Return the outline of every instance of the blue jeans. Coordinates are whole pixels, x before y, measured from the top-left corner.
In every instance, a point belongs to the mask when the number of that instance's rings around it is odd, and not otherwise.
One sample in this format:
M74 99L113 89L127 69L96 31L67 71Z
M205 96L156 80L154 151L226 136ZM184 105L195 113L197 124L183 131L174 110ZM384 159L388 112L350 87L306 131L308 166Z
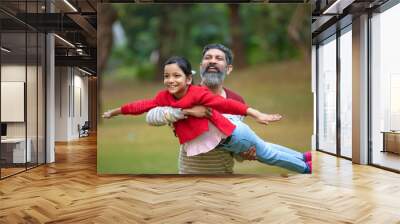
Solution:
M231 122L237 126L232 134L230 141L221 143L220 146L229 151L236 153L240 153L248 150L252 146L256 146L256 154L257 158L260 162L285 168L289 170L294 171L300 173L310 173L309 169L304 160L303 154L301 153L283 146L267 142L258 137L255 132L251 130L249 126L237 119L230 119Z

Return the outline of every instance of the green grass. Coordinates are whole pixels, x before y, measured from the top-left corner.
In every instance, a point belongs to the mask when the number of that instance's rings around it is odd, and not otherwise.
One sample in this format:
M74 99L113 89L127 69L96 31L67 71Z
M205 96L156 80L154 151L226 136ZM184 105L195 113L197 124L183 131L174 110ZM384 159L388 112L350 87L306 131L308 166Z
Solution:
M308 67L309 63L301 61L290 61L264 65L239 71L235 71L226 79L226 86L241 94L249 105L267 113L281 113L285 118L281 121L265 126L259 125L249 118L246 118L246 123L250 125L260 137L268 141L284 145L302 151L310 150L313 119L311 84L311 75ZM140 174L161 173L177 173L179 145L178 140L173 134L169 127L152 127L147 125L144 120L144 115L135 117L131 116L120 117L101 121L98 130L98 173ZM158 90L163 88L162 83L154 83L131 81L133 82L123 82L112 80L110 76L103 80L101 92L101 102L102 108L114 108L133 100L153 97ZM258 162L243 161L235 163L235 173L279 173L288 171L279 168L267 166Z

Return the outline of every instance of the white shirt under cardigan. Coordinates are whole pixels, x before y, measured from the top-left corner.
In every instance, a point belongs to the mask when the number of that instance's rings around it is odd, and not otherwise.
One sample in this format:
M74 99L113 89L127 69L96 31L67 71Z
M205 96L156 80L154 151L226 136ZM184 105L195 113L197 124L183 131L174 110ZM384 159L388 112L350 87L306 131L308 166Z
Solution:
M199 154L208 152L212 150L218 146L222 139L226 138L227 136L225 135L220 131L209 121L208 122L208 128L210 129L194 139L183 144L182 147L183 150L186 151L187 156L194 156Z
M209 121L208 124L209 130L196 138L188 142L187 142L182 145L182 149L186 152L187 156L193 156L208 152L212 150L218 146L222 139L229 137L225 135L218 129ZM226 114L222 114L224 116L230 120L236 119L237 120L243 120L242 116Z

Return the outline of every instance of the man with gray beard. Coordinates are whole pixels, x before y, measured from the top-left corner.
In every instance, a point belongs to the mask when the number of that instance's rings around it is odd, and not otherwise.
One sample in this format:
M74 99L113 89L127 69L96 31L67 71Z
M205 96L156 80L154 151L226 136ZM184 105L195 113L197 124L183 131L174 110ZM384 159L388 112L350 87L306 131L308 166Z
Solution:
M221 44L210 44L204 47L202 54L202 59L200 66L201 85L207 86L214 94L218 94L225 98L229 98L240 102L245 103L241 96L228 89L223 87L224 78L233 71L233 56L230 49ZM255 160L255 148L253 147L246 152L240 154L240 156L234 155L230 152L223 149L217 148L205 153L194 156L187 156L185 151L181 148L179 155L179 174L214 174L233 173L234 157L238 162L244 159L251 160ZM182 109L167 107L158 107L151 110L147 113L146 120L150 125L157 126L170 124L180 119L184 119L187 116L202 117L206 117L210 116L211 110L203 106L196 106L189 109ZM241 116L224 114L228 119L244 119Z
M209 65L205 68L201 67L200 70L200 74L202 82L201 84L206 86L210 89L217 89L220 87L222 87L222 84L226 76L227 71L226 70L228 69L224 69L224 71L220 71L215 65L217 64L213 63L209 63Z

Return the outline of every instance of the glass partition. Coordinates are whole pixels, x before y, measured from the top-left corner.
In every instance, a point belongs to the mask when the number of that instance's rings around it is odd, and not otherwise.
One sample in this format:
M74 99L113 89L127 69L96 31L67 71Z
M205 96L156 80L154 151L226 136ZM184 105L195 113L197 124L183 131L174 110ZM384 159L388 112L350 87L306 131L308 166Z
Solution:
M342 30L343 31L339 39L340 41L340 100L340 154L345 157L352 158L352 36L351 25Z
M1 2L0 7L6 10L14 9L15 13L6 13L0 10L0 35L1 55L0 59L1 103L0 107L1 129L2 137L0 147L0 178L6 177L36 166L45 162L45 61L46 57L45 46L46 42L44 34L32 27L26 24L17 18L23 18L27 13L40 13L43 9L44 1L9 1L7 2Z
M37 104L38 90L37 86L38 82L38 65L37 67L38 59L38 51L37 47L38 43L38 36L36 32L27 32L27 53L28 51L27 60L27 96L26 100L27 106L26 108L27 112L27 150L31 152L27 155L29 156L27 163L28 168L32 167L37 165L37 152L38 146L37 142L38 122L38 109Z
M327 152L336 154L336 54L336 34L320 44L317 51L318 75L318 141L318 149Z
M37 161L39 165L45 163L45 105L45 92L46 94L45 87L46 87L45 82L45 69L46 61L45 63L46 57L45 47L46 41L44 33L38 33L38 63L37 67L38 71L37 80L37 103L38 101L37 110L37 116L38 114L37 120L38 128L37 126L38 131L37 136Z
M2 134L1 147L1 156L2 166L1 175L4 177L20 172L26 169L26 161L30 156L30 151L27 151L26 136L26 99L26 80L27 70L26 61L27 57L26 46L26 32L2 32L1 37L2 54L1 59L1 118L2 125L6 127Z
M371 86L371 121L372 153L371 158L373 164L397 170L400 170L400 76L400 64L398 58L398 52L400 52L400 33L397 27L400 20L400 3L387 10L379 14L375 14L371 19L372 41L372 53L371 57L372 61Z

